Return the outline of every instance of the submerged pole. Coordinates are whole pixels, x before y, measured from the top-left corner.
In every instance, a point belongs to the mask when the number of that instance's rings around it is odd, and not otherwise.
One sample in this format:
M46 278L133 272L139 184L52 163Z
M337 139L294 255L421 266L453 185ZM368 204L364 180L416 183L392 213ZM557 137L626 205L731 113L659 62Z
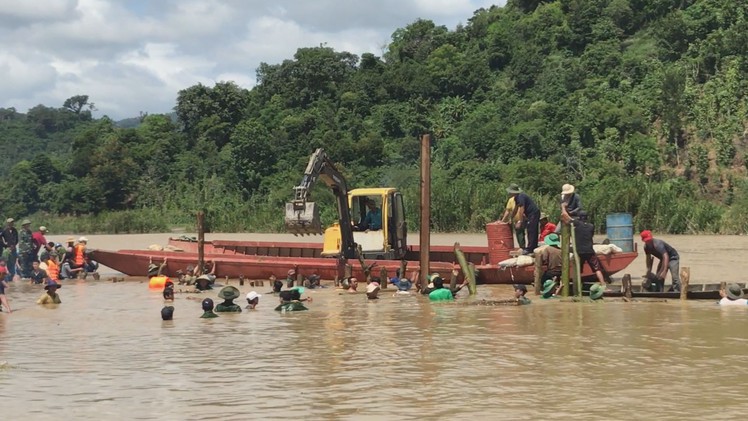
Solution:
M200 275L202 275L205 266L204 261L204 239L205 229L204 225L205 213L204 211L198 211L197 216L198 247L198 266Z
M683 267L680 271L681 283L680 300L687 300L687 296L689 287L690 279L690 267Z
M570 261L569 250L570 252L570 235L571 229L570 224L566 222L562 222L561 233L561 243L562 271L561 275L562 291L562 297L569 297L569 283Z
M421 138L421 191L420 214L420 274L419 279L422 293L426 293L428 283L427 278L429 273L430 259L430 192L431 188L430 167L430 148L431 138L430 134L424 134Z

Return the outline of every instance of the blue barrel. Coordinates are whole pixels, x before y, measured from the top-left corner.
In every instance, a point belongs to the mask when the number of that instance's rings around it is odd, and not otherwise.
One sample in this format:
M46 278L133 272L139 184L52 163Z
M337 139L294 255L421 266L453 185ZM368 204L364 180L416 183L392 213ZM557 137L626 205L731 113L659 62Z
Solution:
M606 232L611 244L614 244L621 248L624 252L633 252L634 250L633 232L632 215L628 213L615 213L613 214L608 214L606 218Z

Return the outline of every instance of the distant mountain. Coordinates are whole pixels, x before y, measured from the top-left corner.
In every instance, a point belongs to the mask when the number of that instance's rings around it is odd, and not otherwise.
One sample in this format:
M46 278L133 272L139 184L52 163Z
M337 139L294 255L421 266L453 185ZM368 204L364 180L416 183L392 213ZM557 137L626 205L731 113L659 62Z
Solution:
M144 114L137 117L128 118L120 120L115 123L117 127L124 128L137 128L141 123L141 119L148 114ZM163 114L169 116L176 124L177 118L177 114L173 112L171 113Z

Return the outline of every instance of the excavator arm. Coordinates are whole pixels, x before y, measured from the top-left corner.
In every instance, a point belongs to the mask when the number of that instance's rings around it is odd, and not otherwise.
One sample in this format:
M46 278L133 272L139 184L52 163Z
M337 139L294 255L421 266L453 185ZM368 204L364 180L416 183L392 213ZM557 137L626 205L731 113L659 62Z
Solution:
M300 184L294 188L294 198L292 202L286 204L285 223L286 229L295 235L316 234L321 234L323 231L316 203L308 201L310 190L319 178L331 189L336 199L338 210L341 239L341 255L347 259L356 259L358 254L356 245L354 241L348 201L348 190L346 180L336 168L323 149L319 148L311 156Z

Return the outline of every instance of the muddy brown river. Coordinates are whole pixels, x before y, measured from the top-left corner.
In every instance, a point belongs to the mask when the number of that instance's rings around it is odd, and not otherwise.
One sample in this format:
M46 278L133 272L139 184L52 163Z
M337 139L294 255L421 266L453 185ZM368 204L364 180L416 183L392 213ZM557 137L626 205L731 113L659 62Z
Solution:
M475 305L482 299L509 298L512 290L506 286L479 286L477 297L460 296L455 303L431 303L419 296L393 296L393 289L384 290L379 300L369 302L363 294L342 294L333 287L309 291L314 300L308 312L280 313L273 311L277 301L266 286L253 289L264 294L256 310L202 320L199 300L207 296L219 301L216 289L203 294L176 294L174 321L161 321L160 310L164 304L159 291L151 291L138 279L126 283L67 281L60 290L62 304L52 308L34 304L42 288L25 284L12 284L7 293L15 313L0 313L0 415L3 419L148 420L225 419L477 420L612 419L744 419L748 370L743 362L748 346L748 308L721 308L713 302L621 302L575 303L535 299L528 307ZM747 281L743 249L748 249L748 237L704 236L663 237L680 251L683 265L691 267L692 282ZM165 244L168 234L120 236L89 236L91 247L111 249L144 248L153 243ZM485 245L484 235L434 235L432 244ZM285 240L294 237L224 233L207 238ZM642 275L644 264L642 258L629 267L631 275ZM236 284L244 294L253 288Z

